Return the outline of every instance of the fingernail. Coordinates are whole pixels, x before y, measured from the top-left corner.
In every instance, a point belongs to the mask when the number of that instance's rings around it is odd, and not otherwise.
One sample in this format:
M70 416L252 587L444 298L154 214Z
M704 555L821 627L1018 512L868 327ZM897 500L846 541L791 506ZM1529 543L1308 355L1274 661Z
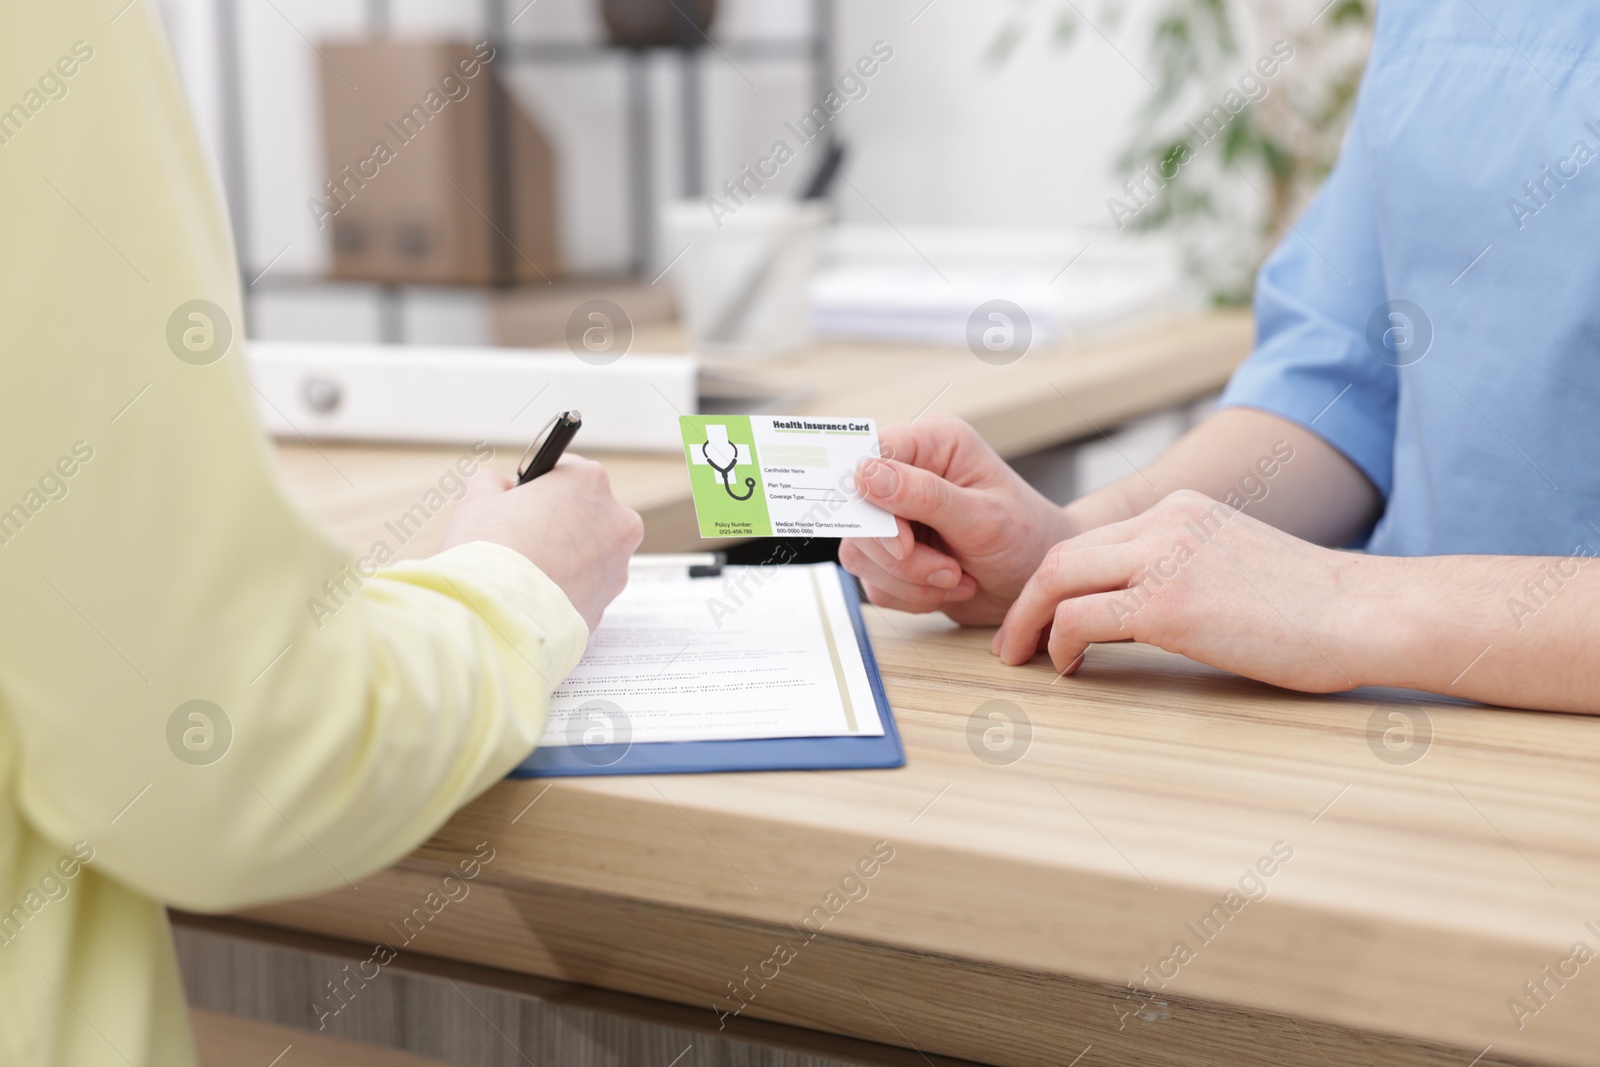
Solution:
M878 459L869 457L861 461L856 468L856 480L858 492L865 497L871 492L868 483L868 477L879 465Z
M898 474L885 463L870 461L863 469L864 480L870 495L881 498L888 497L894 493L898 485Z
M961 581L959 572L949 569L939 569L929 574L927 580L930 585L942 589L952 589Z
M991 641L991 653L998 655L1000 650L1003 630L997 629Z
M895 537L893 538L882 538L878 539L880 544L891 556L897 560L904 560L904 549L899 538Z

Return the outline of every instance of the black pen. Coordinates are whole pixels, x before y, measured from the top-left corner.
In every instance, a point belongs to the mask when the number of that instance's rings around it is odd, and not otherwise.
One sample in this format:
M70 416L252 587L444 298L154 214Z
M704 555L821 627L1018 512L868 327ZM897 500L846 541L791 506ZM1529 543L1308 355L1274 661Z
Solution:
M523 458L527 465L519 470L517 484L523 485L549 472L556 464L582 425L581 414L574 409L556 415L525 453ZM527 458L528 453L534 453L530 462Z

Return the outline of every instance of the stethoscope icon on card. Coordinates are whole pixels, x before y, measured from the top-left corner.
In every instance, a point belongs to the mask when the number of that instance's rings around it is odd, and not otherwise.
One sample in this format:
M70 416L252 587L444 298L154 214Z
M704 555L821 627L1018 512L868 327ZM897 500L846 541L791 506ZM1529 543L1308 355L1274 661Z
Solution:
M699 447L706 461L717 473L728 495L736 501L747 501L753 496L757 481L751 477L744 478L745 491L741 496L732 489L733 473L739 463L739 446L729 441L726 426L715 424L704 427L708 439ZM712 453L713 446L719 455L726 454L730 457L726 465L719 463Z

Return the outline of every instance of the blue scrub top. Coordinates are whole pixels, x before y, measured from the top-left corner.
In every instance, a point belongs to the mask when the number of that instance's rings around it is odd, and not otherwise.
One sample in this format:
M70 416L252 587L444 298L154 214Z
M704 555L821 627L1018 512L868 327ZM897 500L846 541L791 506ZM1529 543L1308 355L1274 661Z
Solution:
M1264 409L1309 427L1355 463L1384 495L1387 505L1365 547L1389 555L1468 553L1565 555L1600 544L1600 19L1600 5L1459 0L1382 0L1371 55L1339 161L1316 199L1259 272L1255 301L1258 344L1227 387L1222 404Z

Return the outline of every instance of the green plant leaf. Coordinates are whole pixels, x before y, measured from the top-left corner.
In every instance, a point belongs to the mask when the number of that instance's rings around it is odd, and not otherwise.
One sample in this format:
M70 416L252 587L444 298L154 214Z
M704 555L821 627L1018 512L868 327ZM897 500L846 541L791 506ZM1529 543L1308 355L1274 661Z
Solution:
M983 63L992 69L1001 67L1011 58L1025 36L1025 29L1021 18L1013 17L1004 22L985 50L982 59Z
M1254 211L1241 214L1240 197L1246 177L1285 212L1330 170L1336 136L1348 121L1360 84L1361 64L1337 60L1314 69L1308 59L1273 87L1275 93L1288 93L1263 112L1250 107L1231 119L1212 141L1190 144L1187 125L1221 104L1249 63L1239 60L1242 43L1255 38L1239 29L1254 16L1257 4L1243 0L1152 0L1137 24L1148 27L1145 49L1132 48L1129 53L1154 85L1137 104L1131 128L1116 163L1113 184L1137 177L1147 166L1176 172L1129 224L1139 230L1166 228L1177 234L1187 265L1222 305L1249 299L1253 261L1260 252L1247 237ZM1062 51L1082 37L1085 21L1107 34L1123 26L1133 0L1071 0L1056 0L1042 28ZM1347 40L1371 26L1376 0L1335 0L1316 22L1295 32L1295 41L1315 55L1321 43ZM1011 0L1007 19L988 47L989 62L996 67L1011 57L1031 30L1030 14L1041 11L1035 0ZM1281 221L1270 208L1262 225L1263 237L1278 228ZM1179 168L1171 163L1185 144L1195 157ZM1254 175L1270 178L1270 189Z
M1070 46L1075 39L1079 29L1079 22L1076 16L1070 11L1062 11L1057 17L1053 32L1053 42L1057 47L1064 48Z
M1363 0L1340 0L1329 14L1330 24L1336 26L1352 24L1363 24L1368 21L1371 13Z
M1222 141L1222 158L1227 163L1232 164L1259 154L1264 142L1257 132L1252 128L1246 111L1237 116L1226 128Z

